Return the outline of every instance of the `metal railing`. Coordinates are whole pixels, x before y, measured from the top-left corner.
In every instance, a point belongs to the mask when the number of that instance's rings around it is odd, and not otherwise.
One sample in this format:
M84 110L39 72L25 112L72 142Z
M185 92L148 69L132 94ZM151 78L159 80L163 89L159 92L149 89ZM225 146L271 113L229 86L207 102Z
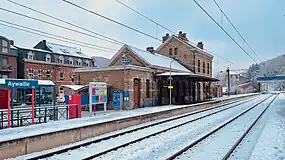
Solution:
M34 122L35 124L46 123L50 121L67 120L67 119L78 118L79 107L82 107L75 104L67 104L63 105L51 106L35 107L34 110ZM31 125L32 123L32 109L31 107L28 107L24 108L19 108L11 109L11 127L18 127L22 126ZM0 112L0 129L8 128L8 109L1 109ZM70 107L74 107L76 114L74 117L70 117Z

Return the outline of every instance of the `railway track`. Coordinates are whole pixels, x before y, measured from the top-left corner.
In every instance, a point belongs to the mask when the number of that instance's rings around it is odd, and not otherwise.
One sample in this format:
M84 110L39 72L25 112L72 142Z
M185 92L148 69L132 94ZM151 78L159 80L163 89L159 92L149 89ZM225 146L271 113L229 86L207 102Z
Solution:
M180 159L182 158L178 158L181 155L200 143L206 139L211 136L215 133L234 121L240 117L244 115L254 108L256 107L263 102L270 98L270 96L263 101L262 102L255 105L246 110L234 117L224 123L212 130L205 134L177 152L167 158L167 160ZM262 111L259 115L250 125L243 133L234 144L228 151L221 159L226 160L231 156L235 149L237 149L238 146L249 133L251 130L263 115L270 106L275 100L278 95L276 95L270 102Z
M235 107L251 101L257 98L255 96L254 98L250 98L246 100L240 102L236 102L228 104L225 104L194 112L171 118L154 123L147 125L139 127L126 131L97 139L80 144L60 149L39 155L33 156L34 157L24 158L27 159L31 160L38 159L43 159L67 152L70 150L73 150L96 143L97 143L110 139L140 130L159 125L164 123L183 118L208 111L215 110L213 109L218 109L224 106L231 105L233 105L213 112L203 115L185 122L159 131L142 137L126 143L116 146L112 148L83 158L84 159L92 159L99 156L103 155L107 153L118 149L129 145L131 144L142 140L162 133L167 131L184 125L201 119L224 111ZM262 100L262 101L258 103L261 103L265 100ZM260 98L262 97L261 95Z

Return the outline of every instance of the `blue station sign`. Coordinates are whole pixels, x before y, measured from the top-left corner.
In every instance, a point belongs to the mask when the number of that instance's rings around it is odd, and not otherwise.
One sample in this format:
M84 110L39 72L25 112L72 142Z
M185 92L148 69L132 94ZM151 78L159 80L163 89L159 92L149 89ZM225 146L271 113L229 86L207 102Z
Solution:
M7 79L5 81L5 86L8 88L21 88L25 89L32 88L37 88L38 86L38 81L36 80L26 80L12 79L14 80L10 79L11 80Z

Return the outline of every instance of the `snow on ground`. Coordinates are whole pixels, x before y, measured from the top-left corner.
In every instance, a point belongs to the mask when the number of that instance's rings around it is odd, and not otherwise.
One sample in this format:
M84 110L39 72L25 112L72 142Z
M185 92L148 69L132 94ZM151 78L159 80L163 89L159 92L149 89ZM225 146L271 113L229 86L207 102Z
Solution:
M198 104L193 104L191 105L179 105L165 106L149 107L126 111L110 111L106 113L103 113L97 114L93 117L85 117L77 119L57 121L52 122L43 124L37 124L33 125L14 128L4 129L0 130L0 135L6 135L4 136L0 136L0 142L27 137L32 136L48 133L71 129L80 127L85 126L92 125L105 122L110 121L116 120L129 117L142 115L150 113L154 113L163 111L170 110L177 108L182 108L186 106L193 106ZM224 99L228 99L243 96L245 96L245 94L240 94L242 95L235 95L228 97L222 97L219 99L215 99L217 100ZM203 102L206 103L210 103L208 102Z
M256 119L260 114L273 99L275 97L272 97L267 100L261 104L251 110L224 127L198 144L193 147L189 150L185 152L176 159L180 159L184 160L188 159L202 159L213 160L222 159L236 142L248 128Z
M118 137L114 138L84 147L76 150L70 151L66 153L49 158L47 158L51 160L56 159L81 159L85 156L111 148L122 143L126 143L139 138L170 127L198 117L207 113L211 113L214 111L206 111L206 112L184 118L183 118L152 127L144 129ZM196 125L191 125L189 124L169 132L166 132L157 137L157 136L153 137L147 140L140 142L138 147L134 144L133 144L125 148L131 148L129 149L123 149L121 152L120 148L116 153L110 152L110 153L114 159L140 159L146 155L145 159L153 159L153 155L148 156L152 145L156 144L160 144L171 138L168 136L175 135L176 138L178 138L182 135L188 134L185 132L189 132L189 128L196 128L202 123L204 124L202 120L199 120L199 122L192 122ZM248 106L246 105L243 107L238 106L228 110L222 112L215 115L214 121L218 121L215 123L220 123L220 120L232 115ZM203 128L206 129L211 126L211 123L205 123L207 127ZM232 106L230 105L223 107L219 109L215 109L215 111ZM109 159L109 156L101 158L104 159ZM139 151L147 150L144 152L139 152ZM155 137L156 141L152 141ZM250 104L254 102L248 102ZM196 132L197 135L200 132ZM116 155L120 157L116 157Z
M40 155L46 153L53 152L51 151L59 150L63 148L67 148L71 146L80 144L88 142L101 138L105 137L119 133L129 130L145 126L155 123L163 121L169 119L177 118L178 117L182 117L183 115L178 115L180 116L176 116L169 118L160 120L156 120L151 122L144 123L139 125L128 127L128 128L112 132L99 136L92 138L87 139L83 141L74 143L72 144L62 146L47 150L42 151L40 152L36 152L26 155L17 157L17 158L14 159L25 159L30 158L34 156ZM190 116L193 118L194 118L203 114L206 114L211 113L215 111L220 110L239 104L241 104L247 101L254 99L260 98L264 95L259 95L261 96L251 98L246 100L241 101L215 109L203 112L204 113L195 113L197 114ZM189 119L189 117L187 118L182 118L178 120L175 121L178 122L182 123L185 119ZM191 113L194 113L199 111L195 111ZM190 113L186 113L185 115L189 114ZM206 110L205 108L204 110ZM161 127L160 125L159 127Z
M273 110L270 117L269 117L267 122L257 144L256 144L255 148L252 153L250 159L253 160L284 160L285 158L285 94L281 93L278 97L275 104L274 105Z
M187 139L192 136L196 136L206 131L215 126L214 124L219 124L227 119L240 112L257 101L257 99L254 101L248 102L248 104L243 104L239 106L234 108L203 119L183 126L178 128L161 134L142 141L137 144L133 144L117 151L111 152L105 156L100 158L105 159L154 159L161 158L161 152L163 156L170 149L178 149L183 146L183 143L185 143L185 139ZM101 143L93 144L87 147L82 147L81 149L70 151L67 153L56 156L49 159L79 159L86 155L93 154L102 150L104 150L129 141L138 136L144 136L151 133L155 132L156 127L151 127L151 130L142 130L138 135L138 132L115 138L105 141ZM202 127L201 124L206 124ZM167 140L171 140L170 142ZM175 138L175 140L172 139Z

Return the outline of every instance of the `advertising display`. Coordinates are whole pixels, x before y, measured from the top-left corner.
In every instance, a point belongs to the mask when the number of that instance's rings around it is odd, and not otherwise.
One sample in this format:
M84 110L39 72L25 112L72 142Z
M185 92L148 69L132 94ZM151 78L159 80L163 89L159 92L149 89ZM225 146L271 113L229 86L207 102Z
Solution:
M99 104L104 104L104 111L106 111L107 107L107 84L104 82L90 82L89 85L89 112L92 112L92 109L94 105Z

